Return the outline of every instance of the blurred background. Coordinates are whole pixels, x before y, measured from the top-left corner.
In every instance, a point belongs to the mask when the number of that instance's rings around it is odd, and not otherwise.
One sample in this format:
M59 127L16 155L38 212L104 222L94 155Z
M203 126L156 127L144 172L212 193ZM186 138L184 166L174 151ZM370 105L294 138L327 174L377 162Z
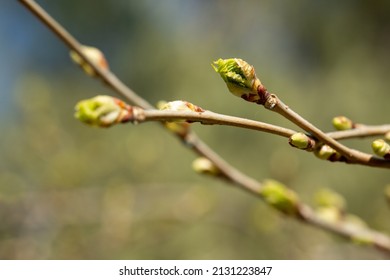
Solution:
M123 125L107 129L89 128L74 119L74 105L80 100L100 94L116 95L98 81L89 78L70 61L67 48L44 26L17 1L4 1L0 10L0 134L0 259L382 259L388 256L371 248L358 246L338 237L287 218L266 206L262 201L222 182L195 174L190 167L195 156L157 124ZM270 1L149 0L131 1L41 0L40 4L84 44L99 47L105 54L113 72L136 92L154 104L161 100L187 100L208 110L296 128L282 118L259 107L242 101L230 94L210 65L217 58L239 57L254 65L263 83L296 111L326 131L332 130L331 119L338 115L345 115L360 123L379 124L388 122L390 53L390 1ZM305 202L314 205L313 198L321 188L329 188L343 195L348 203L348 211L361 217L372 227L390 233L389 209L383 194L384 187L390 183L388 170L320 161L309 153L292 148L280 137L241 129L194 124L193 128L206 142L233 165L256 179L275 178L297 191ZM351 146L370 153L370 139L345 141Z

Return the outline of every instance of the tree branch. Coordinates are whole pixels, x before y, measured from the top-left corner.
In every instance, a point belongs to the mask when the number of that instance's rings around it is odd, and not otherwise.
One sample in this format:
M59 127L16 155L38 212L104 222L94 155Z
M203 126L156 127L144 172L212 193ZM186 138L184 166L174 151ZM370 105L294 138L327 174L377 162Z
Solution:
M323 143L326 144L338 152L346 158L346 162L349 163L360 164L369 166L386 168L390 168L390 161L385 159L381 158L356 150L350 148L342 144L331 137L315 126L295 112L281 101L276 95L270 94L268 98L272 100L273 107L267 107L267 103L266 103L265 107L283 116L307 132L313 135L317 139ZM271 102L268 100L265 102Z
M332 138L295 112L282 102L276 95L269 92L257 77L254 67L243 60L238 58L230 58L228 59L220 59L213 62L212 66L217 73L222 77L231 93L249 102L255 103L281 115L311 135L307 136L301 135L295 139L298 144L293 146L305 149L314 150L322 158L334 161L344 161L344 162L384 168L390 168L390 160L378 157L352 149L344 145ZM310 137L321 142L326 149L320 150L311 148L319 148L307 143L312 139L307 139Z
M274 207L278 210L308 224L337 234L352 240L363 239L368 243L389 253L390 253L390 237L373 230L358 228L352 230L343 223L330 222L321 218L307 205L298 201L296 195L290 190L277 184L261 183L254 179L244 174L230 165L218 155L203 142L199 138L196 134L189 130L185 133L174 133L186 144L185 146L191 149L197 154L210 160L218 169L222 177L230 183L235 185L261 198L270 205ZM80 43L73 37L37 4L31 0L18 0L23 4L57 35L60 39L81 57L90 65L95 72L97 76L116 92L128 100L129 102L145 109L153 109L153 106L126 86L113 74L108 69L103 69L94 63L82 52ZM212 118L219 124L226 124L243 127L264 131L286 137L294 131L258 122L248 121L243 122L233 117L226 118L214 113L208 112L203 115L211 117L208 119L203 119L199 116L192 116L195 120L204 122L211 121ZM180 116L168 112L158 115L156 111L152 110L150 111L146 110L145 115L149 114L149 119L160 120L165 117L175 118ZM317 134L326 140L330 137L326 135ZM287 202L289 208L280 208L285 206ZM180 115L181 119L185 114Z

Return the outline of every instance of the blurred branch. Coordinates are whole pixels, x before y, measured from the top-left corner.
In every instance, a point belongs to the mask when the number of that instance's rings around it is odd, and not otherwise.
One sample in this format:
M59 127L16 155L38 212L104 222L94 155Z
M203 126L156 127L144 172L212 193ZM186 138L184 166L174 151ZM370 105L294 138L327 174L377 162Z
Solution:
M197 135L188 129L180 130L171 129L165 126L191 149L197 154L209 160L215 167L218 172L219 177L261 198L267 203L282 213L316 227L321 228L352 240L364 241L364 244L368 244L390 253L390 237L374 230L358 227L351 227L345 223L330 221L322 218L307 205L301 202L296 194L291 190L277 182L271 181L258 182L230 165L205 144ZM226 124L260 130L280 135L286 137L294 131L268 124L224 116L210 112L198 113L192 115L181 112L181 115L167 111L163 113L153 110L153 106L126 86L107 69L102 68L91 60L82 50L82 45L38 5L34 1L28 0L19 0L46 25L67 45L75 52L93 69L95 73L104 83L131 103L144 109L144 117L148 116L150 120L160 120L188 117L192 117L194 121L200 121L205 123L213 121L218 124ZM132 111L134 116L134 108L116 99L110 100L103 98L92 100L94 106L90 107L90 100L78 105L79 113L91 113L94 117L94 111L90 112L91 109L103 111L103 124L114 116L115 122L120 117L126 116L127 120L131 119L129 115L124 114L123 110ZM319 133L320 137L325 140L332 139L329 143L332 144L333 139L326 135ZM77 117L84 118L84 114ZM138 117L143 115L138 112Z

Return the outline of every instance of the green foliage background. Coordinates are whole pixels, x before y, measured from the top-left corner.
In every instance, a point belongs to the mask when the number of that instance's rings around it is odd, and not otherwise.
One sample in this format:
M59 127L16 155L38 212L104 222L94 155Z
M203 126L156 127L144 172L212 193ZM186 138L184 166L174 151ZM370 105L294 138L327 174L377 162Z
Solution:
M378 259L387 257L370 248L360 247L334 236L283 217L254 197L216 180L196 175L190 168L194 156L156 124L127 125L104 129L86 127L73 118L73 107L77 101L99 94L115 94L99 82L88 78L69 61L68 51L42 24L15 1L7 1L0 12L0 51L2 59L0 72L0 258L7 259ZM240 100L228 93L226 87L210 66L211 61L221 57L240 57L254 65L263 83L303 116L325 130L331 130L331 117L341 114L367 124L388 123L390 52L390 1L244 1L168 0L125 1L47 0L38 2L83 43L100 48L109 60L111 68L126 84L150 101L184 99L209 110L287 126L292 126L278 116ZM275 136L225 127L194 125L194 129L220 154L237 167L257 179L274 178L296 190L306 202L312 204L314 194L321 188L331 188L346 197L349 211L362 217L374 228L390 233L389 210L383 195L383 189L389 182L389 171L321 161L309 154L289 147L286 140ZM354 140L346 143L370 152L370 140Z

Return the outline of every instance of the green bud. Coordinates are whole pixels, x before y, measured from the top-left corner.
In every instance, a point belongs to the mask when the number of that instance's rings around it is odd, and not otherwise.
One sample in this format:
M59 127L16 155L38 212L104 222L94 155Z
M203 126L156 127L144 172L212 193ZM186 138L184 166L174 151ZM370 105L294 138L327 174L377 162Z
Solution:
M339 194L329 189L321 189L321 190L317 192L315 196L315 200L318 205L322 207L334 207L342 211L344 210L346 206L346 202L344 198Z
M385 140L381 139L378 139L372 142L372 148L375 154L382 157L386 158L390 158L390 146Z
M344 216L344 221L348 226L361 229L368 228L367 224L364 220L357 216L352 214L348 214Z
M362 233L364 234L357 234L351 237L351 240L354 244L361 245L369 246L374 244L373 236L367 233Z
M294 147L299 148L297 149L309 150L313 148L315 144L315 141L306 135L306 134L300 132L293 134L289 139L289 144Z
M192 164L192 168L198 173L212 175L218 175L220 174L220 170L208 159L204 157L200 157L196 159L195 159Z
M86 124L103 127L108 127L114 124L128 121L129 116L131 107L126 104L120 100L109 96L100 95L90 99L83 100L77 103L75 107L75 117Z
M281 183L274 180L265 180L260 191L260 195L264 198L265 201L280 211L288 215L296 215L298 212L299 199L295 192L294 192Z
M108 64L102 52L98 49L94 47L88 46L83 45L82 47L81 45L81 50L84 55L97 66L98 66L102 69L107 70L109 69ZM96 74L93 68L77 53L73 50L72 51L71 49L70 54L71 59L81 67L87 75L91 76L95 76Z
M351 238L351 239L355 244L362 245L372 245L374 237L373 236L367 229L368 229L367 224L359 217L355 215L349 214L344 217L343 227L348 230L355 233Z
M190 124L186 122L165 122L164 125L168 130L182 137L184 137L189 134L190 128Z
M219 59L213 62L212 66L217 73L219 73L222 78L225 82L228 88L231 93L248 101L253 102L257 102L261 99L258 93L258 87L262 85L259 79L257 78L254 67L241 59L235 58L228 59Z
M314 151L314 154L319 158L324 160L337 161L341 159L342 157L338 152L329 146L327 145L322 145Z
M342 218L341 212L337 208L333 207L320 207L316 209L316 215L321 218L321 219L330 223L335 223L339 222Z
M338 116L333 118L332 123L335 129L340 130L348 130L354 128L354 124L351 120L344 116Z
M384 135L384 139L389 142L390 142L390 131L388 132Z

